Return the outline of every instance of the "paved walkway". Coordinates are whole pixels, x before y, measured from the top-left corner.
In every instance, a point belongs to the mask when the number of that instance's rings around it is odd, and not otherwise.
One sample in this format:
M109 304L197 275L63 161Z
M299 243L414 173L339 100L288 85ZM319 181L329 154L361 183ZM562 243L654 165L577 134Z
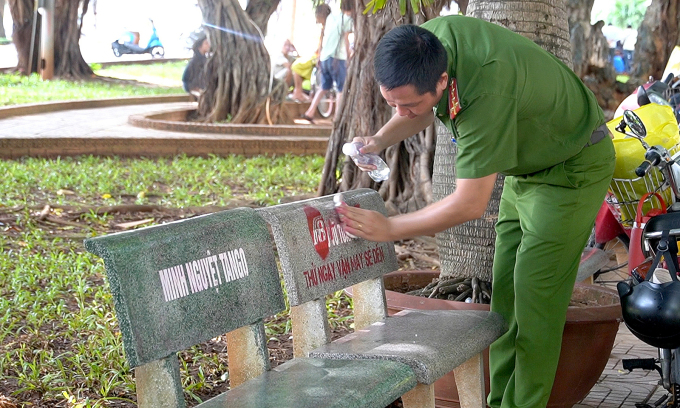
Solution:
M149 148L162 142L167 145L172 140L183 140L188 145L200 144L206 140L220 140L231 144L235 143L235 136L229 135L171 132L135 127L128 124L127 119L129 115L186 107L187 103L159 104L124 106L90 109L82 109L12 117L0 120L0 157L7 157L9 146L33 146L32 142L53 140L59 142L59 147L76 154L81 150L78 146L89 140L93 140L106 148L115 147L123 152L133 151L143 141L150 141ZM602 408L635 407L635 403L641 402L647 399L652 403L666 393L664 389L656 386L660 377L657 373L638 370L628 373L622 369L621 359L638 357L642 358L657 357L657 350L646 345L633 336L622 323L609 361L600 379L589 394L576 408ZM44 151L34 147L27 149L39 154Z
M327 146L327 136L298 136L252 135L217 133L192 133L160 130L133 126L128 123L128 116L145 113L193 108L196 104L184 102L77 109L10 117L0 119L0 158L16 158L26 155L52 157L59 155L98 154L113 154L131 156L171 155L184 153L189 155L224 154L230 153L252 155L267 153L324 154ZM307 121L301 121L300 125L307 127Z

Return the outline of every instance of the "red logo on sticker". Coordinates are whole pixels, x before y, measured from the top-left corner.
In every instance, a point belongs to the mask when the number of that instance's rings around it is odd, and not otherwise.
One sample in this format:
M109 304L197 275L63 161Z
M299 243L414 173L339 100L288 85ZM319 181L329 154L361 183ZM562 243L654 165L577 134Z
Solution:
M315 249L322 259L325 260L329 253L329 239L326 227L326 223L321 214L317 209L310 206L305 206L304 211L307 218L310 235Z
M457 86L457 82L455 78L453 78L449 86L449 103L450 119L453 120L461 109L460 101Z

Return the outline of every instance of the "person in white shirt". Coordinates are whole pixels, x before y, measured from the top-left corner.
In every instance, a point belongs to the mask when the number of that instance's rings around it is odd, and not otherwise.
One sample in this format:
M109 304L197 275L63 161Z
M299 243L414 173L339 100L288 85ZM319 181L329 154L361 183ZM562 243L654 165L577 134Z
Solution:
M322 45L319 58L322 77L322 89L314 95L312 102L307 110L301 117L313 124L314 113L320 101L335 83L338 91L337 96L337 106L339 106L346 76L347 64L347 60L350 55L350 47L349 34L353 32L353 26L354 22L351 16L353 8L353 0L341 0L341 13L332 13L328 16L324 25Z

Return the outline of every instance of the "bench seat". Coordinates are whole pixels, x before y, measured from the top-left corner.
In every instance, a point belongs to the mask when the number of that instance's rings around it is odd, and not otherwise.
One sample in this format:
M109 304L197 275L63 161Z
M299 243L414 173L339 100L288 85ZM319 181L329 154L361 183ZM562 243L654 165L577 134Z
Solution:
M475 310L449 310L419 311L405 310L394 315L332 342L317 348L309 353L310 357L347 360L366 359L382 359L401 362L413 369L419 383L432 384L438 379L481 352L507 330L507 323L498 313Z
M406 364L383 360L330 360L303 358L295 358L249 381L211 399L201 404L196 408L377 408L384 408L416 385L415 374Z

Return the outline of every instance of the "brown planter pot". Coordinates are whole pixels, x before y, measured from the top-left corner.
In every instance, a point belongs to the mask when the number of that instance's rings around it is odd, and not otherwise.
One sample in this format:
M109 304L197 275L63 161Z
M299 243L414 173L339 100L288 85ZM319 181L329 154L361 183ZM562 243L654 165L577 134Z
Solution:
M596 286L576 283L572 300L585 300L598 306L573 306L568 309L559 364L548 407L553 408L570 408L586 396L598 380L609 358L621 319L621 313L618 294L614 290ZM393 290L401 290L406 291L424 287L440 274L435 271L395 271L384 276L388 311L390 315L406 309L437 310L489 310L489 305L477 304L426 298L408 295ZM453 371L435 382L436 407L459 407L458 396ZM489 386L488 369L488 348L485 353L486 390Z

